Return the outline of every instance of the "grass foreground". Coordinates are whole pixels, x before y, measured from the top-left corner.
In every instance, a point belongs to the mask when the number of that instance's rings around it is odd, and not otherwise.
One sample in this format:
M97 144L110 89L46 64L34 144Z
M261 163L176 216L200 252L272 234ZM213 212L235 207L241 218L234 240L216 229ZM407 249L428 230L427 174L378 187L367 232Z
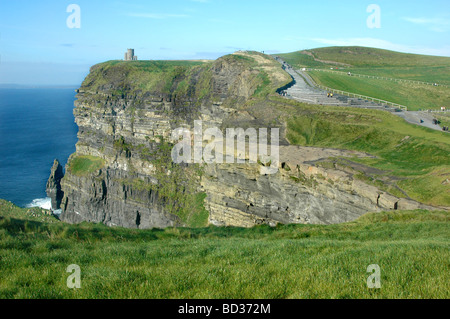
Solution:
M69 225L58 221L49 222L41 216L42 211L21 209L6 201L0 201L0 298L246 298L449 298L450 260L450 213L442 211L399 211L367 214L350 223L329 226L301 225L260 226L252 228L210 227L194 229L180 228L141 230L110 228L100 224ZM66 284L69 275L66 270L71 263L81 267L81 289L69 289ZM381 272L381 289L367 288L367 266L379 264Z

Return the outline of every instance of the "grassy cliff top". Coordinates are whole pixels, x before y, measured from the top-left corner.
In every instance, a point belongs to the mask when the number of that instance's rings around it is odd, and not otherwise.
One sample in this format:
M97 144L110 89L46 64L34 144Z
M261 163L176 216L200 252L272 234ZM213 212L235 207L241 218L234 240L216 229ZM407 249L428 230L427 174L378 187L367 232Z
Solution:
M169 94L177 79L189 77L195 70L207 68L208 63L197 61L118 61L114 60L101 63L91 67L89 75L84 80L80 89L87 91L94 91L119 95L133 93L137 91L142 91L147 92Z
M80 89L85 91L111 93L118 95L137 94L160 94L183 95L199 99L213 94L214 76L218 74L229 77L226 81L231 84L235 82L248 87L249 92L259 95L271 93L291 80L289 76L284 73L278 63L269 56L254 52L244 51L224 56L214 61L109 61L93 66L89 74L84 81ZM230 85L233 94L241 89Z

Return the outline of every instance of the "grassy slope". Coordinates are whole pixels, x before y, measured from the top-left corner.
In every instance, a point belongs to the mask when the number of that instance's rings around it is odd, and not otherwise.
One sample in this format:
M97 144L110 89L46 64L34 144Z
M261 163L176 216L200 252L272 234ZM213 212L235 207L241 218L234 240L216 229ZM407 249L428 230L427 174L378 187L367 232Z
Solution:
M350 71L354 73L420 81L445 84L450 84L450 58L401 53L378 49L355 47L331 47L309 50L316 59L301 52L296 52L280 55L289 63L297 67L326 68L337 66L332 63L317 62L317 60L332 62L331 61L348 64L345 68L345 72ZM443 87L434 87L425 85L405 83L400 83L384 80L349 77L345 75L323 72L316 72L311 75L320 83L332 88L374 97L394 102L408 106L411 110L423 108L437 109L448 104L450 97L450 89Z
M390 78L394 78L432 83L438 83L446 85L450 85L450 79L448 75L450 71L450 67L445 65L427 66L415 65L417 66L406 66L402 67L398 66L384 67L351 67L346 69L345 71L349 71L358 74L378 76Z
M433 212L421 211L369 214L352 223L327 226L289 225L273 228L262 226L250 229L234 228L169 229L141 231L107 227L103 225L83 224L77 226L56 222L52 224L26 220L26 212L0 200L0 216L9 216L0 219L0 298L448 298L450 217L449 212ZM66 287L66 267L72 263L81 266L81 289L71 290ZM381 290L367 289L367 267L370 263L381 266Z
M310 50L314 55L317 58L321 60L334 61L360 67L412 67L421 66L425 67L442 66L450 67L450 58L446 57L432 56L413 54L403 53L387 50L363 47L327 47Z
M308 72L316 82L331 88L373 97L407 106L409 110L413 110L440 109L441 106L450 106L450 88L442 86L438 87L422 84L416 84L405 82L400 83L392 81L380 79L370 79L353 76L351 77L344 73L340 74L316 71Z
M100 158L93 156L78 156L71 158L69 163L68 168L71 173L75 175L81 176L89 174L94 172L100 169L104 166L104 161Z

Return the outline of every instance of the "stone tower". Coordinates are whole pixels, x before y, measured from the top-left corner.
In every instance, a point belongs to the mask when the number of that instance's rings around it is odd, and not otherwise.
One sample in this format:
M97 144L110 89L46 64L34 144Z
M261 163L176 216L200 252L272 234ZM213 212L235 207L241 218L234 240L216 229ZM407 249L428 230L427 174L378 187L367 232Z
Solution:
M137 60L137 56L134 55L134 49L128 49L126 53L125 54L124 60L127 61L135 61Z

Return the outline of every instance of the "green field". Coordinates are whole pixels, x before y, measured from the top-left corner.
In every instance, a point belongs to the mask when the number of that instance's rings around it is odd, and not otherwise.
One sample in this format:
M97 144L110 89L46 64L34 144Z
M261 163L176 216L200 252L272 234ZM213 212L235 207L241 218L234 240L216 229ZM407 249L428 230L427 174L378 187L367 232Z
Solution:
M402 53L378 49L358 47L329 47L278 55L297 68L304 67L322 69L338 68L343 74L324 72L309 72L316 82L331 88L381 99L407 106L409 110L428 109L438 109L442 106L450 107L450 88L445 86L434 86L404 82L400 83L387 80L352 77L346 76L347 72L364 75L368 75L432 83L437 83L450 86L450 58Z
M367 67L350 67L340 71L350 72L358 74L375 76L399 79L432 83L437 83L449 86L450 84L450 76L449 78L450 67L442 66L430 66L426 67L422 66L412 66L410 67L379 67L375 68Z
M445 298L449 298L450 216L449 212L411 211L368 214L353 222L339 225L321 226L304 225L260 226L249 229L212 226L198 229L132 230L85 223L75 226L56 221L52 223L39 221L24 209L19 209L5 201L0 201L0 298ZM68 274L65 269L73 263L81 267L81 289L69 289L66 285ZM381 289L368 289L366 282L370 274L365 271L370 264L379 264L381 271Z
M409 110L419 110L436 109L440 110L441 106L445 106L450 107L450 88L442 86L437 87L424 84L420 84L408 82L396 82L388 80L380 79L365 78L353 76L349 76L343 72L341 74L319 71L310 71L309 73L316 83L335 89L372 97L407 106Z

